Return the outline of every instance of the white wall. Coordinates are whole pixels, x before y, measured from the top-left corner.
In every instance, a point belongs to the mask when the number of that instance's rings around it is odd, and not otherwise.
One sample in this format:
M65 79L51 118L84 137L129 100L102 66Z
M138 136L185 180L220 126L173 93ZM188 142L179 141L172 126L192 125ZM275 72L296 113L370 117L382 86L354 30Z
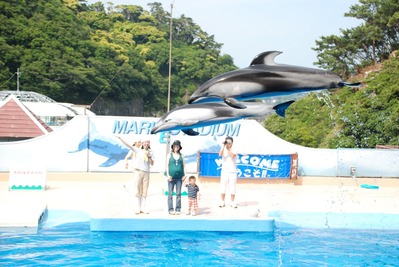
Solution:
M0 142L0 172L8 172L11 167L40 166L46 166L47 171L83 172L90 171L108 172L129 171L124 169L124 157L128 150L115 136L119 136L132 143L137 137L150 139L152 148L156 156L153 172L164 172L166 149L166 142L165 133L151 135L150 130L159 118L125 117L97 116L93 117L77 116L65 125L48 135L28 140L15 142ZM299 161L299 176L351 176L350 168L355 166L357 177L399 177L399 150L367 149L314 149L291 144L275 136L266 130L257 122L253 120L240 120L232 123L216 125L199 129L200 135L195 137L186 135L178 131L172 132L170 138L171 142L177 139L181 141L189 172L195 173L197 169L196 156L198 151L218 152L221 144L227 135L232 136L240 154L287 154L298 153Z

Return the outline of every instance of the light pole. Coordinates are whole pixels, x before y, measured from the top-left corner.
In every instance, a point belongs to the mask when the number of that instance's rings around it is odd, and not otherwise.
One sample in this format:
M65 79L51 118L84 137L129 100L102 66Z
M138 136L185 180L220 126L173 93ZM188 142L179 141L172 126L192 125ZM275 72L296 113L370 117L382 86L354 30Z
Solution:
M19 92L20 87L20 83L19 78L20 80L20 73L21 75L19 68L17 68L17 73L16 71L17 77L17 92Z
M173 11L173 1L170 6L171 7L170 18L170 29L169 52L169 61L168 80L168 87L167 106L167 112L171 111L170 110L170 101L171 81L171 74L172 54L172 35ZM167 155L169 154L170 142L170 133L168 132L166 132L166 158L164 159L167 159ZM168 168L168 162L165 161L166 168Z
M171 82L171 70L172 52L172 26L173 20L172 22L173 14L173 3L171 4L170 23L170 31L169 50L169 63L168 82L168 88L167 107L167 112L171 111L170 110L170 100Z

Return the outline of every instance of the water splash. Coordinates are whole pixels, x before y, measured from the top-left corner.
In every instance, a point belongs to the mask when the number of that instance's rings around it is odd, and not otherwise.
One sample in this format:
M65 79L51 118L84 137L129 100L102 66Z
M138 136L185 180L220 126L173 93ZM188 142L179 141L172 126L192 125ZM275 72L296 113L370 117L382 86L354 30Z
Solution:
M315 94L319 101L322 101L331 109L335 108L335 106L330 97L330 92L327 90L323 90L315 92Z
M331 92L327 90L324 90L320 91L314 92L318 100L325 103L326 105L329 109L329 115L332 126L335 135L338 136L340 135L340 131L338 128L339 123L338 123L335 115L334 117L334 113L337 112L338 112L339 117L341 112L339 109L337 110L335 105L333 101L331 99Z

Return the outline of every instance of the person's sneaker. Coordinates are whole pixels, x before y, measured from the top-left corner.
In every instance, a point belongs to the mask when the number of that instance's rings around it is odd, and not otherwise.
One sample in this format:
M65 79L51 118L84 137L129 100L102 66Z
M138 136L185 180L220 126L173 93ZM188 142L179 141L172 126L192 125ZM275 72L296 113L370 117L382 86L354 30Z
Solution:
M196 212L194 212L196 211L192 212L191 216L192 214L192 216L196 216Z
M180 215L180 211L176 211L175 214L176 215Z
M190 211L189 211L185 214L187 215L191 215Z
M234 202L232 202L231 207L233 208L237 208L237 204Z
M150 213L146 210L142 211L140 211L140 213L144 214L148 214Z
M225 204L222 200L222 202L220 202L219 207L221 208L225 206Z
M173 211L169 211L170 216L171 215L175 215L175 212Z

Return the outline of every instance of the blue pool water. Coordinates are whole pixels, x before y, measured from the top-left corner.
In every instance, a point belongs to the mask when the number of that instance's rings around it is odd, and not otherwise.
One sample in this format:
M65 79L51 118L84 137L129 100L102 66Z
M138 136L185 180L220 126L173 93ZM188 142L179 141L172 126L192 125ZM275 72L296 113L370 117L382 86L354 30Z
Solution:
M87 223L71 223L49 228L42 228L35 234L0 233L0 266L135 266L273 266L399 266L399 230L357 230L335 229L308 229L304 228L278 229L273 233L238 232L91 232Z

